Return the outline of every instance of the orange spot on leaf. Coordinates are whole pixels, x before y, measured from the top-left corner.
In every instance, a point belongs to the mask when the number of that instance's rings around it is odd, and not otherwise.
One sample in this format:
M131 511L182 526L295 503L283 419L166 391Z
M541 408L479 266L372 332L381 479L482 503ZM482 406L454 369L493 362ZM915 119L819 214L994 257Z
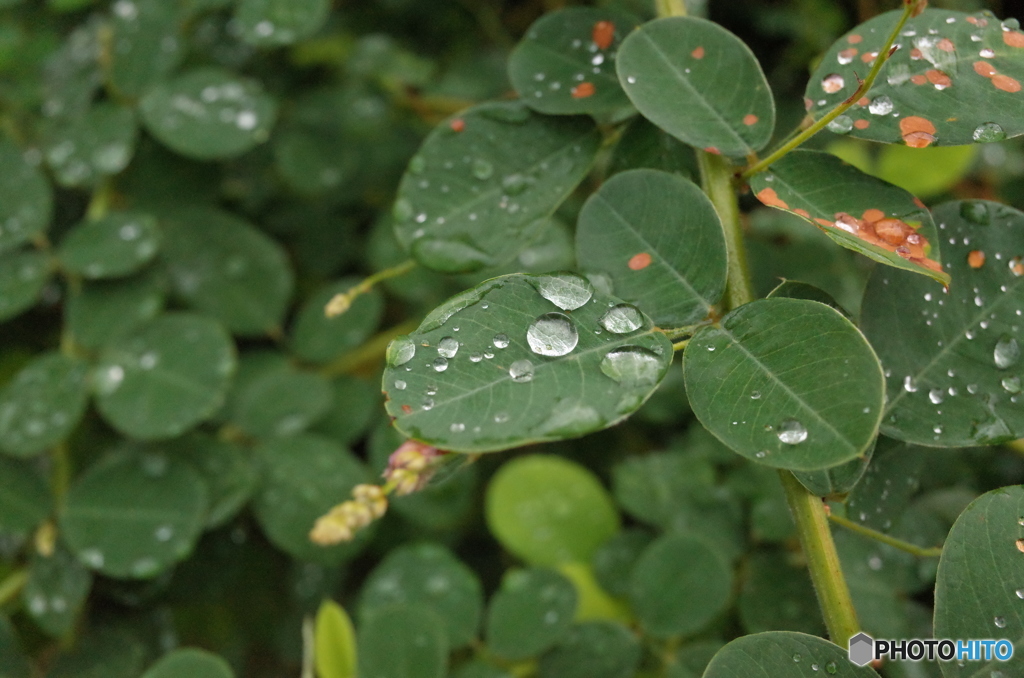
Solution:
M979 19L973 16L967 16L965 20L969 23L973 24L974 25L979 25Z
M703 46L699 46L691 52L691 56L696 59L703 59L705 55L705 50Z
M997 70L989 63L985 61L977 61L972 64L975 72L984 77L990 78L997 74Z
M852 48L845 49L839 52L839 57L844 60L851 61L859 52L858 48L850 47Z
M779 198L775 190L771 188L764 188L756 194L756 198L764 204L771 207L778 207L784 209L790 209L786 202Z
M403 413L408 414L412 412L412 407L406 404L407 405L402 405L401 409L402 409Z
M1024 33L1011 30L1011 31L1002 31L1002 37L1005 44L1011 47L1018 48L1024 48Z
M915 148L922 148L926 147L935 141L936 128L932 122L924 118L917 116L909 116L901 119L899 124L903 140L909 146Z
M608 48L612 43L614 39L615 29L614 23L607 21L599 21L593 26L592 33L592 39L594 43L599 49L604 50Z
M926 72L926 76L929 82L939 87L946 88L952 85L951 79L947 74L942 71L934 69L931 69Z
M571 89L571 97L578 99L586 98L594 95L596 90L594 84L587 82L582 82Z
M868 106L870 103L870 99L866 97L861 97L857 102L858 106L864 107Z
M858 44L863 41L863 37L858 34L854 34L847 37L847 41L851 44Z
M879 221L885 218L885 213L877 208L871 208L864 211L862 218L865 221L870 223Z
M878 52L867 52L861 55L861 61L865 63L869 63L873 62L878 55Z
M717 147L711 146L702 149L706 152L716 155L721 155L721 152Z
M810 213L806 210L799 208L797 208L792 211L798 215L805 218L810 218Z
M986 257L985 252L978 250L974 250L968 253L967 261L970 267L974 269L980 268L984 265Z
M991 77L992 83L997 89L1008 92L1013 93L1017 92L1021 90L1021 82L1011 77L1002 74Z
M921 74L918 74L911 77L911 83L918 85L923 85L927 83L927 77Z
M911 49L910 56L911 60L919 60L923 57L922 52L916 47Z
M923 209L927 209L927 206L920 199L915 196L913 199L914 204L920 208Z
M464 120L460 118L452 119L449 125L451 130L455 132L462 132L465 128L466 125Z
M637 271L641 270L649 266L652 261L652 257L649 253L643 252L635 255L630 258L627 265L630 270Z
M861 119L854 122L854 127L859 130L867 129L870 125L870 121L865 119Z
M834 223L826 219L820 218L815 218L814 221L820 225L825 226L832 226L833 224Z
M947 38L942 38L936 45L940 50L951 53L955 51L955 47L953 43Z
M751 126L757 123L759 119L756 115L752 114L748 114L744 116L743 121L744 125Z

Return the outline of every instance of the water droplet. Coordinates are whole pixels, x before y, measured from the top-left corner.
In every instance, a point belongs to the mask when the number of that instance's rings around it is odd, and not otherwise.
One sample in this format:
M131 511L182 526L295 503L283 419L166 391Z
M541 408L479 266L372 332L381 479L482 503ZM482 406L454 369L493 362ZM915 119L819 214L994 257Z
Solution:
M1006 369L1014 365L1019 361L1020 355L1020 349L1016 339L1004 335L999 340L994 348L993 355L995 364L998 369Z
M888 97L883 95L874 98L870 103L868 107L871 114L878 115L887 115L891 113L893 109L893 101Z
M526 191L535 181L531 178L523 174L515 173L502 178L502 187L507 194L512 196L519 195Z
M979 125L973 132L973 140L980 143L986 143L1002 141L1007 137L1006 133L1001 126L996 123L989 122Z
M827 124L827 129L832 132L838 134L845 134L849 132L853 129L853 120L851 117L844 115L840 115Z
M422 174L426 167L426 160L420 155L416 155L411 158L408 164L408 170L415 174Z
M608 331L617 334L625 334L641 328L643 324L643 317L640 311L634 306L627 304L620 304L611 308L603 315L599 321L602 326Z
M450 431L453 433L462 433L465 429L465 423L452 423L450 426Z
M1015 394L1021 392L1021 379L1016 376L1008 377L1001 380L1001 385L1008 393Z
M157 527L154 533L154 538L160 542L168 542L173 537L174 531L172 526L168 525L162 525Z
M482 354L478 353L471 353L469 358L472 363L477 363L481 362L483 358Z
M397 390L405 390L407 387L407 383L402 380L396 380L394 383L394 388Z
M472 165L472 173L475 178L482 180L488 180L493 174L494 169L491 163L482 159L476 159Z
M387 350L387 362L392 366L401 366L408 362L415 356L416 350L415 342L407 336L400 336L391 342Z
M929 400L934 404L941 404L944 398L944 394L942 389L931 389L929 392Z
M527 333L527 340L532 351L537 354L551 357L567 355L575 348L578 342L578 333L572 321L565 314L553 312L538 317L529 327Z
M661 361L658 356L648 349L637 346L626 346L611 351L605 355L600 364L601 371L606 375L622 385L630 388L648 386L657 383L661 370Z
M555 275L538 277L533 282L540 295L565 312L577 309L589 302L593 295L593 287L585 278L572 274L559 274Z
M494 335L493 344L496 348L503 349L509 346L510 341L507 335L502 333Z
M798 653L797 653L792 656L792 660L796 663L798 663L802 660L802 656Z
M509 374L513 381L519 383L524 383L529 382L533 379L534 371L533 364L528 360L518 360L512 363L509 368Z
M908 375L904 378L903 387L906 392L912 393L917 392L918 388L912 377Z
M778 425L777 436L781 442L790 445L795 445L801 443L807 439L808 435L808 431L802 423L794 419L786 419Z
M828 674L832 675L836 674L838 669L837 665L833 660L825 664L825 670Z
M502 412L494 415L493 419L495 423L506 423L510 418L507 413Z
M431 362L431 367L437 372L444 372L448 367L448 360L443 357L438 357Z
M817 672L819 669L819 665L815 663L812 663L811 666L812 671Z
M445 358L454 358L459 350L459 341L449 336L441 339L437 348L439 355Z
M435 401L431 398L425 398L422 405L422 410L428 411L432 409L435 405Z
M1020 599L1024 599L1024 589L1017 589L1015 592L1017 597Z
M978 225L988 225L990 221L989 211L985 203L980 201L962 201L960 208L960 214L965 220Z
M846 85L842 75L833 73L825 76L821 82L821 86L824 91L829 94L838 92L840 90Z
M757 400L761 398L761 392L756 390L751 393L750 398L753 400Z
M1001 628L1006 628L1006 621L1004 617L1000 616L996 616L993 620L996 627Z

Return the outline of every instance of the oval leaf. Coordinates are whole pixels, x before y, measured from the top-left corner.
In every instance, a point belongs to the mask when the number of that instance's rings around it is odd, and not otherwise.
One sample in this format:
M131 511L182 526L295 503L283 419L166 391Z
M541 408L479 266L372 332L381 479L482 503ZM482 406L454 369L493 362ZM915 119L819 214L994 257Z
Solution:
M235 11L235 17L242 40L253 45L267 47L291 44L316 32L327 20L331 7L331 0L240 0Z
M152 259L159 249L161 235L155 218L147 214L135 213L111 213L100 219L83 223L74 229L62 240L58 255L64 267L69 271L90 279L121 277L135 272Z
M345 610L332 600L324 600L316 614L314 650L316 671L319 678L356 678L357 650L355 632L352 622Z
M616 296L635 304L661 326L678 327L704 320L723 295L726 279L726 245L721 223L711 202L695 184L676 175L650 169L639 169L616 174L587 200L580 214L576 236L577 259L581 268L589 272L607 275L611 280Z
M535 114L518 101L481 104L443 122L428 136L403 177L394 208L395 232L399 241L423 266L445 272L468 272L508 262L532 242L553 212L588 173L601 140L592 122L583 118L551 118Z
M27 241L48 229L53 209L52 188L43 173L35 165L28 162L19 148L5 139L0 139L0 166L5 168L0 177L0 253L6 252ZM4 303L0 300L0 317ZM1 272L6 266L0 266ZM1 300L6 295L0 294Z
M14 317L32 307L38 300L52 272L49 260L45 254L32 251L19 251L0 255L0 321Z
M138 131L133 109L103 102L91 108L85 115L68 121L62 119L53 123L47 133L45 157L59 184L70 187L93 185L105 177L119 173L127 166L134 152Z
M706 428L736 452L760 464L794 470L815 470L836 466L864 454L877 433L883 405L884 381L878 359L861 333L837 311L818 302L781 298L756 301L730 312L717 327L704 328L686 345L684 371L691 408Z
M821 638L801 633L784 631L774 631L740 637L723 647L714 657L703 674L704 678L733 678L737 676L761 676L765 678L821 678L834 675L843 678L877 678L878 674L869 667L859 667L851 663L848 657L847 650Z
M380 611L362 624L358 635L359 659L359 675L393 678L443 678L447 672L449 648L443 625L434 613L421 607L398 605Z
M27 462L0 456L0 530L16 537L25 537L49 516L52 506L51 494L41 475Z
M669 17L646 23L624 41L619 51L617 66L621 83L631 101L644 116L666 131L692 146L731 156L746 156L764 147L771 137L775 122L775 110L771 92L760 66L750 49L737 37L716 23L692 17Z
M109 42L105 57L100 59L107 65L107 79L114 90L122 97L134 99L144 94L154 83L162 80L178 66L186 54L186 45L180 33L183 22L182 10L173 3L168 3L163 0L132 0L128 2L116 2L112 4L111 35L106 38Z
M35 455L67 438L78 424L85 412L88 399L87 365L82 361L55 353L38 356L18 373L0 392L0 451L23 457Z
M947 284L949 275L941 267L939 237L930 214L922 203L904 190L866 174L829 153L797 149L751 179L751 188L762 203L796 214L815 224L837 243L884 264L924 274Z
M29 614L37 625L50 635L58 638L64 636L72 627L89 593L93 580L91 572L78 562L61 544L47 557L37 552L32 555L29 571L29 577L22 592L22 599Z
M515 570L506 574L488 609L486 637L488 649L501 657L511 660L525 659L539 654L563 638L571 626L577 605L577 595L572 583L561 574L548 569L532 568L524 570Z
M357 297L343 314L333 317L326 317L325 306L335 295L347 292L361 281L355 278L347 278L321 288L302 305L292 327L292 349L299 358L315 363L326 363L359 346L377 329L384 311L384 298L379 290L373 289Z
M165 655L146 671L142 678L200 678L233 678L234 674L229 665L222 657L204 650L193 648L186 648L173 651Z
M665 374L672 358L671 343L635 308L595 291L584 278L569 273L546 276L510 275L488 281L453 298L429 314L415 333L392 342L382 385L389 398L386 406L399 431L448 451L479 452L501 450L534 442L575 437L611 426L635 411L650 395Z

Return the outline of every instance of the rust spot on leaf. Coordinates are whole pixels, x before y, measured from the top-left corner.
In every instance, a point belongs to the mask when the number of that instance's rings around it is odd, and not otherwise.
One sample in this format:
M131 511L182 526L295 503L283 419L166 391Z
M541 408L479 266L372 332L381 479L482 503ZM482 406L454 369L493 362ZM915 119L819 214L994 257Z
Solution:
M879 238L891 245L898 246L903 245L907 242L907 237L915 232L911 227L901 220L892 218L888 218L879 220L873 224L875 231Z
M927 79L925 75L918 74L911 77L911 83L918 85L923 85L927 83Z
M1024 275L1024 258L1020 257L1015 257L1009 261L1011 271L1015 276L1019 276Z
M870 103L870 99L867 97L861 97L857 102L858 105L862 107L867 107Z
M854 34L847 37L847 41L851 44L858 44L863 41L863 37L858 34Z
M899 219L885 216L882 211L872 208L864 212L864 219L858 219L847 213L836 213L834 222L830 224L826 222L824 225L832 226L855 236L867 243L881 248L915 264L937 272L943 271L939 263L927 257L928 243L911 225Z
M810 99L805 97L804 100L805 109L806 111L810 111L814 104L814 101Z
M703 59L705 55L705 50L703 46L699 46L691 52L691 56L696 59Z
M926 72L926 76L929 82L936 86L944 89L952 85L952 80L947 74L942 71L934 69L931 69Z
M940 50L951 53L955 51L955 47L952 41L947 38L942 38L936 45Z
M594 24L592 31L592 39L594 43L599 49L604 50L608 48L612 43L614 39L615 29L614 23L607 21L600 21Z
M914 204L920 208L923 209L927 209L927 206L919 198L915 196L913 199Z
M756 198L764 204L771 207L778 207L784 209L790 209L786 202L779 198L775 190L771 188L764 188L756 194Z
M805 218L810 218L810 213L806 210L799 208L797 208L792 211L798 215Z
M860 51L856 48L852 47L843 50L839 52L838 56L846 62L852 61L852 60Z
M826 219L820 218L815 218L814 221L820 225L828 227L833 225L833 222L830 221Z
M594 95L595 91L595 87L592 83L586 82L582 82L571 89L571 97L578 99L586 98Z
M1015 543L1016 547L1020 552L1024 553L1024 538L1020 539L1017 539Z
M936 128L932 122L924 118L917 116L909 116L901 119L899 124L903 140L909 146L915 148L923 148L928 146L936 140L935 134Z
M1018 48L1024 48L1024 33L1012 30L1010 31L1002 31L1002 37L1005 44L1011 47Z
M876 222L885 218L885 214L883 211L876 208L869 208L863 212L862 219L867 222Z
M878 55L878 52L867 52L861 55L861 61L867 64L872 63Z
M641 270L649 266L652 261L652 257L649 253L643 252L635 255L630 258L627 265L630 270L637 271Z
M1017 92L1021 90L1021 84L1018 80L1006 75L999 74L992 77L991 79L992 83L997 89L1008 92L1013 93Z
M711 146L702 149L706 152L716 155L721 155L721 152L717 147Z
M977 61L972 64L975 72L984 77L991 78L999 72L989 63L985 61Z
M922 52L916 47L911 49L910 54L910 58L913 60L919 60L923 57Z
M986 257L985 253L980 250L972 250L967 257L967 262L972 269L976 269L980 268L984 265Z
M462 132L465 128L466 125L464 120L460 118L457 118L452 120L449 124L451 130L455 132Z
M759 120L758 116L751 114L746 114L743 119L743 124L747 126L751 126L757 123Z
M412 407L406 404L407 405L402 405L401 409L402 409L403 413L408 414L412 413Z
M854 127L859 130L867 129L870 125L870 121L865 119L859 119L854 122Z

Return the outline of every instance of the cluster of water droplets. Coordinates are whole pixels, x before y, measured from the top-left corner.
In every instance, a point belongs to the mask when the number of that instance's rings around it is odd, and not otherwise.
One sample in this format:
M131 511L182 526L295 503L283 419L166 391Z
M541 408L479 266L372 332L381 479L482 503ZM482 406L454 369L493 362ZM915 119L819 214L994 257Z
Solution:
M616 79L615 61L618 49L612 49L610 44L608 49L602 49L590 39L573 38L567 45L567 51L571 56L579 55L579 69L567 78L565 82L542 70L536 71L533 75L528 87L523 92L523 96L541 99L548 96L573 97L573 89L585 82L589 83L596 78L601 78L604 87L613 87L617 85L606 81ZM540 37L535 31L527 34L527 40L536 40ZM579 95L578 89L575 96Z

